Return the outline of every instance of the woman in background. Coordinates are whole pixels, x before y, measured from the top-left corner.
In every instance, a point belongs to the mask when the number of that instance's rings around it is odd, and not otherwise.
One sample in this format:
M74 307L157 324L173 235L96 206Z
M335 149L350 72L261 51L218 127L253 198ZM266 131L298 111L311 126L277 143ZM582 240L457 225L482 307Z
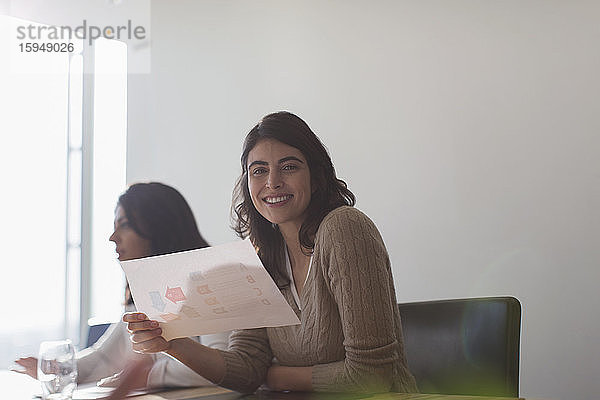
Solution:
M144 313L131 313L124 316L130 330L134 350L144 353L167 352L216 384L244 393L253 392L263 384L274 390L349 392L416 392L415 381L408 369L404 350L401 323L387 250L377 228L367 216L353 207L356 199L344 181L337 178L330 158L323 144L302 119L288 112L278 112L264 117L246 136L241 160L242 172L234 196L235 229L242 238L249 237L257 250L262 262L301 321L300 325L235 331L231 336L228 350L212 349L185 338L165 341L159 328L153 330Z
M118 259L122 261L207 247L209 245L200 234L192 211L183 196L175 189L161 183L153 182L132 184L119 198L115 211L114 230L109 240L115 243ZM77 353L78 383L94 382L106 377L116 376L105 380L106 385L111 386L119 384L119 373L126 368L131 370L135 366L136 373L135 378L129 377L129 384L135 387L200 386L213 384L178 361L164 354L142 356L133 352L126 324L120 322L111 325L103 336L91 347ZM227 349L228 333L201 336L199 342L212 348ZM16 363L24 368L23 372L37 379L37 359L33 357L19 358ZM127 312L136 310L128 285L125 290L125 306Z

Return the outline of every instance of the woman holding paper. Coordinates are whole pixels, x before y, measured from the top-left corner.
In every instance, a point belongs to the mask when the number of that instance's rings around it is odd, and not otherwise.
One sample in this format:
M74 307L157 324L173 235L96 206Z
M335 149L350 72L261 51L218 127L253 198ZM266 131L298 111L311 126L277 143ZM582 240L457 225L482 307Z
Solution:
M120 196L115 210L114 231L109 239L116 244L116 251L120 261L207 247L207 243L199 232L192 212L187 202L175 188L159 183L134 183ZM136 375L129 374L128 379L133 387L196 386L213 384L204 378L177 361L165 355L141 356L132 352L126 324L119 323L111 325L103 336L91 347L77 353L78 383L94 382L119 373L128 366L136 365ZM203 336L200 341L210 347L227 348L228 333L220 334ZM20 359L15 362L24 368L23 372L37 379L37 359L30 357ZM127 311L134 311L135 307L128 287L125 289L125 305ZM118 385L120 375L104 380L106 386ZM135 358L135 364L128 364Z
M228 351L211 349L187 339L165 340L155 322L140 313L126 314L123 319L128 323L134 350L143 353L166 352L217 384L241 392L252 392L264 384L274 390L311 391L416 392L415 381L408 369L404 352L401 326L388 254L378 230L368 217L353 207L356 199L345 183L337 178L330 158L324 146L303 120L289 112L278 112L264 117L246 136L241 160L242 172L234 193L235 230L242 238L249 237L257 250L262 262L301 321L301 325L236 331L231 335Z

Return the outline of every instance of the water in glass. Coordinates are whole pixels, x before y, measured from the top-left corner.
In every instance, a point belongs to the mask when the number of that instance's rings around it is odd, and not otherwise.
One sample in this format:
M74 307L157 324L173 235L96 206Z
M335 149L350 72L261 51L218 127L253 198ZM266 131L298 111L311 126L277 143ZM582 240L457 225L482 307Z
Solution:
M45 400L70 400L75 389L77 380L77 372L74 347L70 340L63 340L63 341L41 342L38 362L38 378L42 387L42 398Z

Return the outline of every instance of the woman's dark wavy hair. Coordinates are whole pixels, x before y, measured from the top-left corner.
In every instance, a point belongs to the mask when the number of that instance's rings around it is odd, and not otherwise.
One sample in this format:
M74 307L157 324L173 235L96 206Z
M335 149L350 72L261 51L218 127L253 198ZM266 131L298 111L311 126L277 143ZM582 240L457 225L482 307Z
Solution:
M131 227L138 235L150 241L151 253L147 256L153 256L207 247L210 246L199 232L192 210L182 195L174 188L158 182L132 184L119 198L118 203L123 209ZM134 303L126 287L125 303L130 304Z
M306 159L310 171L312 195L307 210L307 216L299 231L299 240L302 247L310 254L314 248L314 239L319 226L324 217L335 208L345 205L354 206L356 197L347 187L345 182L337 178L333 164L326 149L320 140L303 120L290 112L281 111L267 115L249 131L245 139L241 159L242 173L238 180L233 192L232 211L233 229L242 238L248 237L257 249L260 258L273 279L280 285L290 281L285 274L284 259L284 240L279 230L260 214L253 205L248 187L248 155L258 142L265 139L274 139L300 150Z

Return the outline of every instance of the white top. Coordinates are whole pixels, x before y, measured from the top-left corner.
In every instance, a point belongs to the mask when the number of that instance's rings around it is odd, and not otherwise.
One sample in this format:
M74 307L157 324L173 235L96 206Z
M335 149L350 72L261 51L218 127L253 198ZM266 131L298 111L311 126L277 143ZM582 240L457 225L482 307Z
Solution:
M287 246L284 246L285 250L286 270L290 280L291 291L296 304L299 310L301 310L301 303L297 292L291 266L291 263L287 249ZM308 269L303 286L305 285L309 275L311 269L313 257L311 255Z
M95 382L106 377L111 376L123 370L129 360L141 355L133 352L126 323L121 321L110 325L108 329L94 345L76 353L78 372L78 383ZM186 387L214 385L212 383L177 360L163 353L153 354L154 364L148 376L147 386L151 388L160 387ZM229 332L207 335L194 339L206 346L226 350L228 345Z

